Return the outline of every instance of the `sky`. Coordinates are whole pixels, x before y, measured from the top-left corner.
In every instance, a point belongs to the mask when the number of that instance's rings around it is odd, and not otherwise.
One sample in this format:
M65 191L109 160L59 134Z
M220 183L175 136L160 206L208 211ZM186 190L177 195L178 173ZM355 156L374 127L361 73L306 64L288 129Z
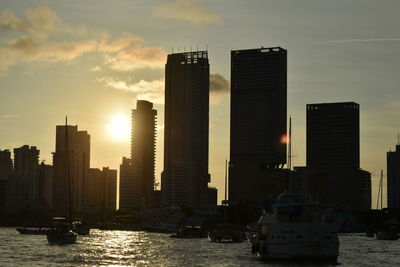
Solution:
M122 157L130 154L130 138L129 129L131 109L136 108L136 99L152 101L157 112L156 179L160 180L163 167L164 89L164 70L167 53L208 49L211 75L210 112L210 148L209 163L212 185L219 189L219 200L223 199L224 183L224 161L229 158L229 108L230 50L280 46L288 50L288 113L292 118L294 166L305 166L306 104L348 101L360 103L360 147L361 167L373 174L373 206L375 206L380 173L383 168L386 177L386 152L395 148L400 127L400 77L398 73L400 60L400 19L398 15L400 0L250 0L246 1L236 0L122 0L114 1L100 0L70 1L0 0L0 149L11 149L27 144L40 148L40 159L52 163L52 153L55 149L55 126L63 124L67 114L68 121L91 134L91 167L100 168L105 165L118 170Z

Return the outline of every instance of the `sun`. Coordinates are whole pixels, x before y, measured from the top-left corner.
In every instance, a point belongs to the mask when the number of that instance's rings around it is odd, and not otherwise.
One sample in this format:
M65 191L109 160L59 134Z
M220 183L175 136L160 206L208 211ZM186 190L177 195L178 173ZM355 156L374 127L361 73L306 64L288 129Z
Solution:
M111 137L114 141L128 141L130 137L130 119L121 115L117 115L112 118L112 119L111 123L107 125L108 132Z

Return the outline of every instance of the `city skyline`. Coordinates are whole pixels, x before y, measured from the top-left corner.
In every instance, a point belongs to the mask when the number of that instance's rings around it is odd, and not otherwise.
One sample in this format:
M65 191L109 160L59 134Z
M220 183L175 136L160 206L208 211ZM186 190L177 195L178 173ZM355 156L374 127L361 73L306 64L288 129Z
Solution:
M72 122L87 130L92 136L92 161L94 166L108 166L117 170L122 156L129 156L129 140L118 140L108 134L107 125L112 124L113 117L125 118L129 126L130 111L139 97L150 97L144 100L155 101L159 119L157 139L156 180L160 181L163 153L163 112L162 95L164 58L171 48L190 51L190 46L203 48L208 47L212 75L210 115L210 172L213 186L223 189L224 165L223 159L229 158L229 97L226 87L229 76L229 55L231 50L274 46L278 45L288 49L288 115L293 116L294 166L305 165L305 106L310 103L353 101L360 104L360 150L361 167L372 172L374 197L380 170L386 167L386 151L393 150L398 130L400 96L398 90L396 42L398 42L396 12L400 4L393 1L385 1L385 5L371 1L339 1L334 4L305 1L301 5L314 7L308 11L292 0L292 9L288 9L288 3L255 1L248 8L239 2L231 1L229 11L224 11L226 2L191 1L193 6L203 8L206 12L197 21L177 16L169 18L162 12L168 3L157 1L146 1L133 6L122 0L119 8L103 2L68 3L32 1L24 4L4 1L1 7L1 45L0 54L2 59L0 82L0 149L11 149L27 144L38 147L41 151L41 158L50 163L54 145L54 125L61 123L66 113ZM37 47L33 51L12 50L15 37L35 37ZM89 7L98 11L112 9L119 17L109 16L106 22L88 12ZM31 28L13 28L5 13L6 9ZM24 12L45 16L47 24L38 24L34 16L25 17ZM70 47L65 46L65 34L70 34ZM99 31L107 31L110 36L99 37ZM137 65L127 63L124 59L132 59ZM246 27L252 27L254 32L245 32ZM238 33L244 33L247 38L239 38ZM372 14L379 19L369 21ZM134 11L138 16L127 16ZM146 58L146 53L157 56ZM93 39L97 47L93 48Z

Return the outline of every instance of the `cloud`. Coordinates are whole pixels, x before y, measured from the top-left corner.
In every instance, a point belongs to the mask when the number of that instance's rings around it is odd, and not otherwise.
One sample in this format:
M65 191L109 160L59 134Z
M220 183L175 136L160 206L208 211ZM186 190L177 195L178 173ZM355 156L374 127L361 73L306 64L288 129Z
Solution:
M6 40L0 43L0 71L5 71L10 66L19 62L29 62L36 61L49 63L60 62L69 62L88 53L94 52L99 53L104 56L104 65L116 71L129 71L140 68L161 68L165 65L166 53L164 49L157 47L146 46L143 39L132 34L126 33L116 39L112 39L109 34L105 32L98 34L89 34L87 30L81 27L72 28L64 24L60 18L48 7L43 5L33 9L27 10L24 18L19 18L9 11L4 11L0 17L0 32L8 33Z
M364 39L347 39L333 40L329 40L324 43L349 43L366 42L399 42L400 40L400 38L366 38Z
M3 114L5 115L0 115L0 118L5 119L19 118L20 116L19 115L9 114Z
M164 77L163 79L148 81L144 80L134 83L120 79L116 79L112 77L101 77L96 80L101 83L110 88L121 90L128 92L133 93L136 99L141 100L147 100L156 104L164 104L164 100L165 82ZM222 75L217 73L210 73L210 99L211 104L218 104L229 95L229 83L227 79Z
M97 65L93 67L90 69L90 71L95 72L100 72L101 71L101 67Z
M213 93L229 93L229 81L223 75L216 73L211 73L210 76L210 92Z
M210 76L210 103L213 105L219 104L222 100L226 99L229 95L230 90L229 86L229 82L227 78L222 75L218 73L211 73Z
M151 102L155 104L164 104L164 79L150 81L142 80L138 82L134 83L130 83L126 81L115 79L111 77L104 77L96 79L101 83L108 87L133 93L137 100L146 100Z
M168 3L160 4L153 8L153 15L164 18L171 19L176 19L180 20L187 21L196 25L205 24L213 24L222 23L222 18L215 13L206 9L199 4L197 0L176 0L178 1Z

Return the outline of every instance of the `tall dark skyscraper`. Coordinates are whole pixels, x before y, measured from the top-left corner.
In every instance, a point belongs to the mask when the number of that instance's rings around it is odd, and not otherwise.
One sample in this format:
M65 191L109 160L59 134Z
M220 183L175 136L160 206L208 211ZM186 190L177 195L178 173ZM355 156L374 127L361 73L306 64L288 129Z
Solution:
M85 131L78 131L78 126L64 125L60 125L56 127L56 149L53 155L53 171L54 179L53 208L56 216L64 216L68 215L69 197L68 171L70 175L71 197L72 205L75 213L81 212L86 204L87 200L86 197L88 194L87 180L90 164L90 135Z
M279 171L286 162L286 144L285 140L287 119L287 51L279 47L265 48L231 51L231 110L229 191L229 199L241 202L245 201L258 202L264 197L263 184L271 183L265 179L277 181L281 178L272 178L280 175ZM271 177L263 179L266 174Z
M132 128L131 151L131 158L136 166L140 168L142 173L141 178L142 179L141 183L142 187L140 190L143 198L147 207L152 206L154 203L155 168L155 155L156 145L155 141L156 131L156 121L157 111L153 109L153 105L150 101L138 100L136 109L132 111Z
M210 178L208 171L208 156L209 118L209 64L207 51L197 51L195 52L178 53L168 55L165 72L165 122L164 155L164 170L162 174L162 182L163 204L172 206L212 204L209 198L210 192L208 185Z
M396 150L394 151L387 152L387 208L393 208L400 209L400 144L396 144Z
M367 171L360 170L360 157L359 150L360 146L359 113L359 104L352 102L343 102L341 103L333 103L311 104L307 104L307 165L311 188L310 190L312 195L321 201L335 204L339 209L350 210L348 211L370 209L370 175Z
M155 155L156 121L157 111L153 109L153 105L150 101L138 100L136 109L132 110L132 127L131 150L131 158L124 158L120 167L120 210L126 214L134 210L138 210L144 207L152 207L156 206L155 195Z
M33 210L39 208L39 183L37 174L39 163L39 150L34 146L25 145L14 149L14 170L9 180L8 187L7 205L10 212L20 212L28 210Z
M307 166L330 166L335 165L350 166L355 168L359 168L360 157L359 152L359 104L352 102L346 102L342 103L307 104Z

